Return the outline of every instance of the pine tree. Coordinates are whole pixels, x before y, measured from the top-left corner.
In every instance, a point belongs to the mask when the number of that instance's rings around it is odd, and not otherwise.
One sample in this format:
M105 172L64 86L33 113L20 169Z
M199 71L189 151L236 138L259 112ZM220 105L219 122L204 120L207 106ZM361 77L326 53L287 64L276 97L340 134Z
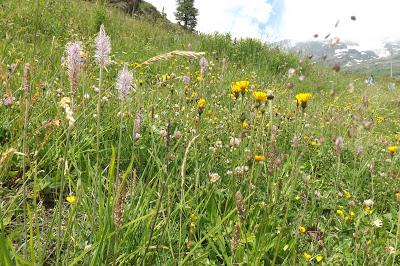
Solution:
M177 0L177 9L175 13L175 16L179 24L183 23L183 27L186 29L193 31L195 28L197 24L198 9L194 7L194 0Z

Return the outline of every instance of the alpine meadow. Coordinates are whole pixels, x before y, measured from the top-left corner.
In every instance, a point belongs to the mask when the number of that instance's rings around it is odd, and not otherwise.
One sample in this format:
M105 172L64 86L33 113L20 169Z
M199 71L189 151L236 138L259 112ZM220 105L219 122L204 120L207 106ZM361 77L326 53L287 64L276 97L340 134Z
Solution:
M379 75L373 85L365 82L365 73L347 71L340 65L325 61L314 63L314 58L250 38L234 38L229 34L207 34L194 31L197 21L184 21L184 26L171 22L151 4L138 0L128 13L118 1L44 0L0 0L0 265L353 265L400 265L400 101L398 89L389 89L387 84L400 85L395 77ZM184 7L177 12L186 20ZM192 7L191 14L194 19L199 14Z

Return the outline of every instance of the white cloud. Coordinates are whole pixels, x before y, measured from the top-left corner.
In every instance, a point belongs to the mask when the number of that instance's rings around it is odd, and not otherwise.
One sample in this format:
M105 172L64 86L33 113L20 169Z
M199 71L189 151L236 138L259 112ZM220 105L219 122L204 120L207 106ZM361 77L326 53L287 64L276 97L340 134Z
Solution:
M332 36L336 36L343 40L351 41L359 43L361 49L374 49L381 48L384 41L392 41L400 39L400 31L397 29L400 24L400 16L397 14L400 9L400 1L396 0L327 0L323 1L319 0L285 0L284 9L282 15L282 23L278 31L281 37L296 40L305 40L310 39L316 33L323 37L330 32ZM334 27L337 20L340 20L338 27ZM356 21L351 20L351 16L356 16Z
M223 33L231 33L233 37L246 37L265 38L267 33L269 32L265 25L267 23L272 11L272 6L265 0L232 0L228 1L224 0L199 0L195 2L195 6L199 9L199 13L197 30L206 33L212 33L216 32ZM166 13L170 20L175 21L174 14L176 7L176 0L148 0L160 10L164 7Z
M400 11L400 0L269 0L198 0L194 2L200 13L197 28L200 32L210 33L216 32L225 33L229 32L235 37L254 37L269 40L274 36L280 39L289 39L297 41L312 39L314 34L319 34L321 40L326 34L331 33L331 37L338 36L341 40L358 42L361 49L374 49L381 48L384 41L400 40L400 32L398 28L400 24L400 15L396 14ZM164 7L169 19L174 21L174 13L176 9L176 0L147 0L160 10ZM274 23L274 29L270 24L271 16L278 11L279 23ZM282 4L283 1L283 8L276 10L276 3ZM337 20L341 20L338 27L334 27ZM351 20L350 16L356 16L356 21Z

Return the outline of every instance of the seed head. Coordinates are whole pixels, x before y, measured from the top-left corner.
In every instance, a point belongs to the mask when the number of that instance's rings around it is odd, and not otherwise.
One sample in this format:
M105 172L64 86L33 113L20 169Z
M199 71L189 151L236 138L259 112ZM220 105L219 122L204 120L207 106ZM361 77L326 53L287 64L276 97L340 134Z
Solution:
M239 246L240 242L240 224L236 223L234 226L233 231L231 242L231 246L232 252L235 252Z
M240 191L237 191L235 195L236 204L237 212L241 222L243 223L245 219L245 210L243 201L243 197Z
M30 71L30 66L29 64L25 64L23 76L23 87L25 94L25 95L27 98L31 91L30 84L31 80Z

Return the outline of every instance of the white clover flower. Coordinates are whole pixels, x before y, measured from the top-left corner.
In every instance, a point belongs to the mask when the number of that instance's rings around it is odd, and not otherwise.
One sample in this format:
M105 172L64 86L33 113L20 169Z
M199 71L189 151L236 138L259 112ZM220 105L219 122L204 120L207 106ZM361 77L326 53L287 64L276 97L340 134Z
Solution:
M209 177L209 181L212 183L214 183L218 181L219 179L220 181L220 175L217 173L210 173L208 177Z
M372 207L374 205L374 201L371 199L366 199L368 200L364 200L363 205L366 207Z
M382 220L381 220L377 218L373 223L373 225L377 228L379 228L383 226L383 224Z

